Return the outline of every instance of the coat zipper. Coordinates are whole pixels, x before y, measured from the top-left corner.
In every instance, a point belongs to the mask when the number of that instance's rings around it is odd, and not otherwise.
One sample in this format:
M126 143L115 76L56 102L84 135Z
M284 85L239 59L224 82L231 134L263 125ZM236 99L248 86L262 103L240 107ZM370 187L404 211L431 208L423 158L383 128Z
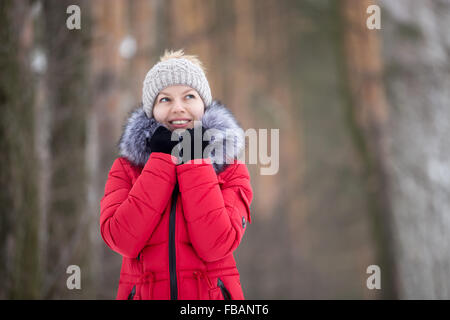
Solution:
M220 287L222 294L224 298L224 300L231 300L231 297L229 292L226 288L224 284L220 278L218 278L218 282L217 283L218 287Z
M176 262L175 239L175 233L176 211L176 207L178 191L178 183L176 183L173 191L169 222L169 263L170 285L170 294L171 300L177 300L177 285L176 266Z

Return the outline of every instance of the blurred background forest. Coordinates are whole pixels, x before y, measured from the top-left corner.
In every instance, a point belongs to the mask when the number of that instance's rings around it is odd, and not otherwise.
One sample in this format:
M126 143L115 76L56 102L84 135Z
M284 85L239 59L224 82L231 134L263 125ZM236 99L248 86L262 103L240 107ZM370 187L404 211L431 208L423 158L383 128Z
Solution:
M450 32L450 0L225 0L43 0L1 0L0 5L0 233L0 299L114 299L119 277L121 257L106 246L99 233L99 207L109 169L118 154L117 143L129 112L140 104L143 77L167 48L195 54L205 63L213 97L227 104L244 128L280 129L280 169L276 175L260 175L260 164L248 164L253 186L252 222L235 254L246 299L373 299L450 298ZM81 30L66 28L67 6L74 4L81 8ZM381 30L367 29L367 6L374 4L381 8ZM81 267L81 290L69 290L66 285L68 265ZM369 265L381 267L381 289L369 290L366 285Z

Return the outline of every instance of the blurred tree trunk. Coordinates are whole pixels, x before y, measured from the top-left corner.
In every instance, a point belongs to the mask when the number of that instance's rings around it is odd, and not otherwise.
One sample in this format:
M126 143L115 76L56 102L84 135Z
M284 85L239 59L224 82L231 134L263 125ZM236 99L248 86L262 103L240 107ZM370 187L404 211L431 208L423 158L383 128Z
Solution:
M391 195L393 211L396 258L398 264L399 292L401 298L412 299L450 299L450 216L450 128L449 124L450 114L450 58L449 54L450 42L448 32L450 28L450 1L440 1L401 0L395 1L384 0L380 2L382 10L383 59L387 62L385 76L388 100L392 110L389 123L389 177L391 181Z
M372 0L347 0L339 2L342 18L341 31L343 62L344 67L342 71L343 75L342 88L343 96L347 98L345 102L347 106L349 128L351 129L353 138L363 164L366 183L365 187L373 231L374 242L381 272L381 280L382 296L386 299L391 299L397 297L397 279L395 275L395 253L393 249L393 243L391 205L389 197L390 190L389 182L387 178L387 163L389 156L387 149L387 132L388 108L384 91L382 61L380 46L379 31L375 30L369 30L366 25L366 21L369 16L365 11L369 6L377 2Z
M89 232L97 220L86 204L89 200L88 173L85 162L89 160L86 145L87 134L86 117L89 94L86 72L89 34L89 9L84 2L78 2L82 10L83 32L68 30L66 26L66 10L71 1L47 1L43 2L3 1L0 8L1 19L6 23L0 34L2 47L0 61L2 72L0 76L0 101L2 108L0 144L1 142L2 192L1 238L2 278L6 279L0 295L6 298L48 298L73 296L66 286L66 268L72 264L80 266L82 273L82 291L77 291L78 297L93 297L95 293L91 275L95 266L95 257Z
M96 222L89 213L87 204L88 196L87 192L88 172L86 164L87 128L87 113L90 96L87 73L88 63L87 59L89 35L89 6L83 1L78 1L81 11L81 30L69 30L66 26L66 20L69 16L66 12L67 7L73 3L69 1L44 1L42 10L43 34L43 44L47 54L48 66L45 87L51 121L49 147L50 157L52 162L49 186L50 195L47 217L47 254L46 275L43 291L43 298L61 297L87 297L95 295L91 276L92 252L93 248L89 236L90 225ZM70 291L66 286L66 268L72 264L80 266L82 279L82 291Z
M302 282L299 270L295 261L299 254L299 249L295 244L295 232L300 220L298 214L304 210L304 202L296 201L303 198L294 191L302 177L302 160L301 138L296 135L294 106L292 102L292 96L288 91L289 72L288 67L287 35L283 34L288 28L285 22L286 4L273 1L233 1L231 18L227 23L234 22L232 26L225 26L224 31L231 28L227 45L236 48L226 69L224 80L227 84L226 100L239 121L246 124L247 128L268 129L268 150L279 148L291 155L279 159L279 173L272 175L261 175L261 165L248 166L252 176L252 185L256 196L252 208L260 232L253 235L264 249L251 246L244 241L237 253L237 261L243 265L242 276L249 297L265 297L273 299L281 299L300 295L297 284ZM271 144L270 129L284 128L280 135L281 141ZM284 236L270 230L271 225L286 231ZM214 66L220 68L222 53L218 52ZM253 265L251 261L261 261L258 265ZM279 266L279 261L284 261L284 266ZM263 277L264 281L257 281Z
M0 17L2 24L0 31L0 109L2 113L0 120L0 184L1 188L0 197L1 212L0 217L0 277L2 281L0 292L0 298L5 299L11 298L30 299L39 297L42 280L39 256L39 215L36 210L38 203L37 158L35 153L34 134L34 118L35 114L33 109L34 89L33 79L29 71L29 61L31 42L30 35L31 31L30 18L30 5L24 2L7 0L0 2Z
M266 296L271 296L276 299L285 298L339 299L346 298L378 298L380 293L366 289L366 268L371 264L379 264L376 254L367 194L364 187L367 178L364 173L364 164L360 156L350 128L345 107L347 102L341 85L346 79L341 70L345 57L338 52L343 46L340 28L339 2L329 1L287 1L272 8L268 7L259 11L259 26L254 29L260 31L261 46L254 46L265 52L267 47L271 48L269 56L261 66L271 66L263 77L268 82L264 89L254 93L254 115L272 115L273 123L260 125L280 129L280 171L277 175L278 182L274 184L278 191L269 191L269 197L275 192L277 200L262 227L265 233L258 235L258 244L264 243L262 251L278 252L276 260L285 262L272 267L285 281L277 296L271 294L276 283L264 290ZM273 33L265 28L266 23L271 26L278 26ZM259 219L265 207L259 207ZM274 234L274 225L281 229ZM272 272L265 269L266 278ZM267 177L258 177L258 183ZM266 193L257 193L263 199Z

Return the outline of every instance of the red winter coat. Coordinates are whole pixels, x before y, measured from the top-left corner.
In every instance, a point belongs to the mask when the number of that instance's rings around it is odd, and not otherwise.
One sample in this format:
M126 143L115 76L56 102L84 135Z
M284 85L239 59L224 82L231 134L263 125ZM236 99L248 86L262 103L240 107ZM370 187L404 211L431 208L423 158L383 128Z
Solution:
M150 151L144 140L150 137L158 125L153 119L148 119L139 108L129 119L120 143L121 157L115 160L109 173L101 203L100 225L102 238L110 248L123 256L117 299L244 299L240 278L233 254L240 242L250 218L250 205L253 197L249 174L245 164L237 160L228 165L216 164L218 158L213 155L197 164L192 161L176 166L176 160L172 155ZM235 129L235 139L236 153L242 151L243 141L242 131L230 113L223 105L213 102L202 119L204 128ZM224 154L231 155L228 149Z

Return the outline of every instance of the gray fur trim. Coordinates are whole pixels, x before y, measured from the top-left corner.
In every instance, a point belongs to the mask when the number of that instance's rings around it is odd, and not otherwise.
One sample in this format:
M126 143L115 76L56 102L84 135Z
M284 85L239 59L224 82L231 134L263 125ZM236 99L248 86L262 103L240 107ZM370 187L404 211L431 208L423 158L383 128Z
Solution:
M214 100L206 110L201 120L203 128L207 129L211 129L212 135L210 144L214 150L210 155L216 173L223 171L228 163L233 160L238 158L245 147L245 139L244 132L230 110L223 105L220 101ZM151 137L158 127L162 125L153 118L148 118L141 106L131 113L126 123L121 137L118 144L120 156L127 158L132 163L137 166L144 166L150 156L151 151L147 144L147 139ZM226 145L234 147L228 149ZM221 152L214 152L220 148Z
M120 156L127 158L132 163L135 165L144 165L150 155L151 151L147 144L147 138L151 137L156 130L161 124L157 122L154 118L149 119L146 115L142 107L140 107L133 111L125 124L123 132L119 141L119 148Z

